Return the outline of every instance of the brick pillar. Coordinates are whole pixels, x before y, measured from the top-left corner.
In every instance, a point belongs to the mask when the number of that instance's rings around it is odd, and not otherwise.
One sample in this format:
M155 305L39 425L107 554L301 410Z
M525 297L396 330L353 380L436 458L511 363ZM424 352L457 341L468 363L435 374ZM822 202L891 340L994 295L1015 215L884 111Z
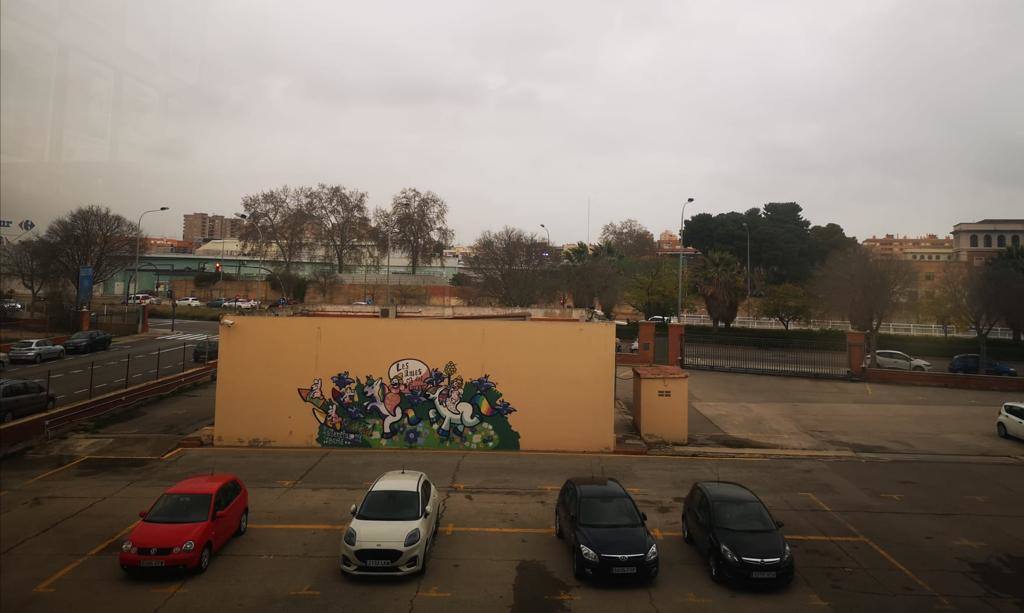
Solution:
M672 366L681 367L682 363L681 358L682 357L684 334L684 325L681 323L668 323L668 365Z
M652 364L654 360L654 343L655 323L643 321L638 323L638 356L641 363Z
M865 340L866 336L864 332L854 331L847 331L847 340L848 366L851 373L854 377L862 377L864 373L863 365L866 354L866 345Z
M90 321L91 319L89 309L83 308L79 313L79 331L86 331L90 329Z
M139 328L139 333L147 333L149 329L148 317L149 305L147 304L141 306Z

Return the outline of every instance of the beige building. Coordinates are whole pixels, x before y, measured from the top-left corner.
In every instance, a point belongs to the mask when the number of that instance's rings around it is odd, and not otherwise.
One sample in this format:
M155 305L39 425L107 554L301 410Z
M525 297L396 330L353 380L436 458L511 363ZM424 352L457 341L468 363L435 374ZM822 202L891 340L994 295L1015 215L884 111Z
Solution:
M244 220L234 217L227 217L220 215L212 215L205 213L193 213L183 215L183 240L197 244L213 239L239 238L243 229Z
M951 260L953 253L953 239L949 237L939 237L933 233L918 237L900 236L887 234L882 237L873 236L863 241L864 246L880 257L887 258L931 261L936 260Z
M987 219L976 222L967 222L956 224L953 229L954 256L957 260L979 266L996 252L1011 246L1020 246L1024 235L1024 219Z

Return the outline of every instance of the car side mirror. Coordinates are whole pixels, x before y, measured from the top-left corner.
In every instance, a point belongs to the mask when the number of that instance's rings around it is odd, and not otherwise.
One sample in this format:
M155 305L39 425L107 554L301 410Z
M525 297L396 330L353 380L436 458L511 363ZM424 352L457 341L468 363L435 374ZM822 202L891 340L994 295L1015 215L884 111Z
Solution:
M645 512L641 512L641 514L640 514L643 521L646 522L647 520L647 516Z
M148 511L144 510L143 511L139 511L138 516L143 519L148 515Z
M226 517L227 514L225 510L215 511L215 518L218 519Z
M431 515L432 511L432 507L428 504L424 509L424 517L428 517Z
M355 504L351 505L351 506L349 511L352 516L355 516L357 511L357 508Z
M776 528L783 528L785 524L781 521L776 521L775 524Z

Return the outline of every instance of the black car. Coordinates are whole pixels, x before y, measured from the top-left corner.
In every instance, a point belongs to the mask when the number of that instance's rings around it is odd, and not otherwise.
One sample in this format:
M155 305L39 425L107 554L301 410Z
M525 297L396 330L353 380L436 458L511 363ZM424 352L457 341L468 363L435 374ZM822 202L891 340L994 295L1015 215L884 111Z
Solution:
M0 418L5 423L29 415L53 408L56 401L55 395L47 392L43 385L30 381L7 379L0 379Z
M591 577L637 577L651 581L657 576L659 568L658 548L646 526L646 515L640 512L632 498L616 479L587 477L568 479L561 489L555 511L555 536L567 540L571 550L574 575L579 579Z
M953 357L948 367L949 373L960 373L979 374L980 354L961 354ZM1014 377L1018 374L1016 370L1008 365L990 359L986 359L985 364L984 374L988 375L1005 376L1009 376Z
M784 524L775 521L761 500L747 488L734 482L696 482L685 499L682 514L683 539L694 546L707 559L711 578L716 581L735 580L747 583L787 584L792 581L795 565L790 547L779 530Z
M193 353L193 362L206 362L218 359L218 340L209 339L200 341L195 345Z
M100 330L78 331L62 344L67 353L87 353L102 350L109 349L113 337L110 333Z

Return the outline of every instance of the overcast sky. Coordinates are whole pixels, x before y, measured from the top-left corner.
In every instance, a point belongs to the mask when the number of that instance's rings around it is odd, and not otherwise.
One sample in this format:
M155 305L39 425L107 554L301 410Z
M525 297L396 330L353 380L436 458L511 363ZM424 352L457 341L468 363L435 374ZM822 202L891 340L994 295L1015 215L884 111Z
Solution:
M591 200L590 235L594 239L605 222L634 217L656 233L677 228L680 202L693 196L688 214L746 209L772 201L798 201L813 223L837 222L859 239L874 234L948 233L957 221L1024 216L1024 4L1019 0L643 2L463 2L262 2L239 0L184 5L102 2L90 16L77 7L43 18L5 2L3 96L4 157L2 218L43 222L83 202L103 202L133 218L142 210L166 203L174 212L145 218L149 234L180 237L182 212L237 212L241 195L283 184L338 183L368 191L372 205L382 206L405 185L436 191L448 202L457 243L470 243L481 231L509 224L540 233L545 222L555 243L587 237L587 201ZM26 84L50 82L53 62L37 61L51 44L71 46L73 88L86 92L67 102L65 130L77 130L55 147L52 126L38 117L38 107L58 95ZM164 62L150 75L137 75L142 61L109 46L120 38L66 33L81 19L124 24L126 46ZM109 107L110 133L89 117Z

